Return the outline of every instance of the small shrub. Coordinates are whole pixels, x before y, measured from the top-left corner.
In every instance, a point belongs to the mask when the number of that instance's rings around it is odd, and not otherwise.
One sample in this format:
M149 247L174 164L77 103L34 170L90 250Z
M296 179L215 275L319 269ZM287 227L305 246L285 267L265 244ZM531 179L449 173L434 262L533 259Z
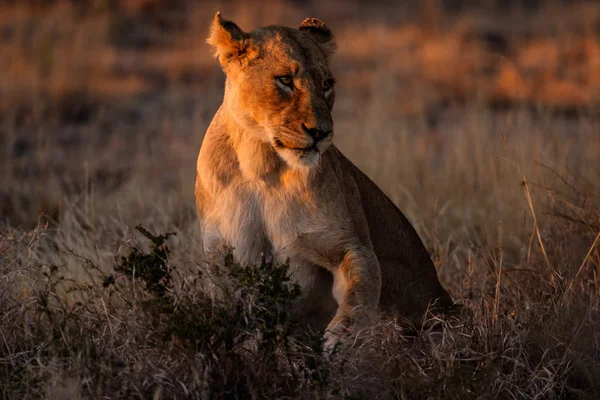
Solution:
M151 249L150 253L145 253L136 247L132 247L130 254L122 257L115 267L116 273L140 279L145 283L145 288L149 293L160 297L164 296L167 288L172 282L171 269L167 262L167 257L170 251L164 243L170 236L175 235L175 233L168 233L156 236L152 234L139 224L136 229L146 237L151 243ZM115 281L114 275L109 275L105 280L103 286L106 287Z

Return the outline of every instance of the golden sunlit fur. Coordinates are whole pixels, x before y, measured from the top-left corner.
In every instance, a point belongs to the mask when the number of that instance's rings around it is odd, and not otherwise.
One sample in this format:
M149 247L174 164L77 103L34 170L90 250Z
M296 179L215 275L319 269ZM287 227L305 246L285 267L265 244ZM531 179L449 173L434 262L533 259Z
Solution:
M330 348L349 327L366 325L379 308L387 311L394 310L410 320L418 322L429 305L449 306L452 302L440 283L428 254L410 223L377 186L356 167L332 144L333 124L331 113L334 101L334 82L327 60L335 48L333 37L328 27L317 19L307 19L296 29L279 26L270 26L247 33L217 13L208 39L227 75L224 100L207 131L198 157L195 195L202 228L205 253L226 245L234 248L234 257L242 264L259 263L266 258L281 262L289 261L291 274L303 289L300 307L308 323L317 328L327 321L326 346Z

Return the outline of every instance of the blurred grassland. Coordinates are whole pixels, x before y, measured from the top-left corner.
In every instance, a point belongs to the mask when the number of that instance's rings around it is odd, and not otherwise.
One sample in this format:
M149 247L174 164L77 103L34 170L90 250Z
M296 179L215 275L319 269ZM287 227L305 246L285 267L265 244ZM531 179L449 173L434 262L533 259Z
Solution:
M140 223L155 232L173 231L171 260L186 278L195 274L200 262L199 229L192 196L196 157L205 131L222 99L224 77L205 40L212 17L217 10L246 30L270 24L297 26L306 16L322 18L335 33L339 49L331 65L337 81L335 110L336 145L389 195L414 224L436 264L440 278L453 296L476 309L468 334L486 343L478 358L455 352L476 345L472 342L438 352L426 350L419 359L424 377L445 376L448 382L465 382L465 377L450 378L457 370L439 370L427 366L477 359L473 374L483 371L484 359L498 354L498 344L511 342L524 351L514 355L515 364L526 365L534 341L551 355L510 374L494 368L492 383L469 389L471 394L521 398L564 398L600 394L600 326L597 322L600 263L600 113L600 5L595 2L516 2L425 1L413 3L338 1L262 1L258 3L129 0L121 1L13 1L0 4L0 308L5 347L0 346L0 360L9 372L30 367L33 376L45 376L14 354L34 352L38 343L19 343L28 333L25 311L47 276L47 268L56 267L75 282L93 284L82 258L106 272L114 265L114 258L136 241L132 227ZM89 378L100 388L103 384L58 363L48 383L40 380L28 391L0 377L4 397L18 393L34 397L72 389L81 396L95 391L80 383ZM156 363L143 346L126 348L145 365L128 376L133 386ZM144 396L155 394L158 386L173 396L182 394L151 373ZM400 351L402 341L387 324L379 328L393 344ZM414 393L394 386L394 377L385 377L385 394ZM113 323L127 319L128 312L114 308ZM363 364L366 388L374 372ZM468 398L467 392L455 391L445 396ZM186 369L173 361L173 372Z

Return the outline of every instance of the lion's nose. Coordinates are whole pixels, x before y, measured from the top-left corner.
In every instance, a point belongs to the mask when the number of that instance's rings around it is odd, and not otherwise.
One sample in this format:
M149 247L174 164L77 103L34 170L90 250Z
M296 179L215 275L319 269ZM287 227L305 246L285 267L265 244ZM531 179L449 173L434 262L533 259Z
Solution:
M302 124L302 128L304 132L310 136L315 142L315 144L320 141L328 137L328 136L332 134L332 130L331 129L327 129L309 128L304 124Z

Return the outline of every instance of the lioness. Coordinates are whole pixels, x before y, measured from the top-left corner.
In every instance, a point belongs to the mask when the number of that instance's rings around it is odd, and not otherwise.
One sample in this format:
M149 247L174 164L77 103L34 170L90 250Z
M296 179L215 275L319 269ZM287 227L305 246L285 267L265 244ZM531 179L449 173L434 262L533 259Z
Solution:
M435 268L419 237L407 219L379 188L333 145L334 127L331 113L335 97L335 82L327 61L335 49L333 34L324 23L314 18L306 19L297 29L281 26L269 26L247 33L217 13L208 38L226 75L224 100L207 131L198 157L195 196L202 229L204 250L209 251L224 246L233 247L234 258L242 264L259 263L266 257L281 262L289 261L290 273L302 288L301 308L311 323L326 320L325 347L332 347L348 328L367 325L378 309L395 311L412 321L418 322L429 306L448 307L453 302L438 280Z

